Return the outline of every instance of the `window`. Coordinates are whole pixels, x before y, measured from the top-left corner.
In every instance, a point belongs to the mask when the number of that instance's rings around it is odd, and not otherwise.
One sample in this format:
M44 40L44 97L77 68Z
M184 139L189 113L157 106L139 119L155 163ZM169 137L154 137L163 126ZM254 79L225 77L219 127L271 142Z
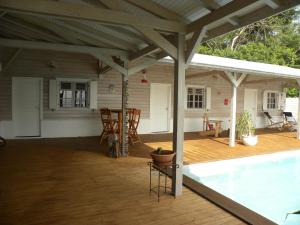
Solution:
M285 109L286 97L286 93L284 92L270 90L266 90L263 94L263 110L283 110Z
M205 90L204 88L196 87L188 87L187 90L187 109L203 109L205 106Z
M268 92L267 95L267 109L276 109L278 104L277 103L277 94L274 92Z
M59 104L60 108L87 108L89 104L88 100L88 82L76 82L66 81L62 81L60 82L59 91Z

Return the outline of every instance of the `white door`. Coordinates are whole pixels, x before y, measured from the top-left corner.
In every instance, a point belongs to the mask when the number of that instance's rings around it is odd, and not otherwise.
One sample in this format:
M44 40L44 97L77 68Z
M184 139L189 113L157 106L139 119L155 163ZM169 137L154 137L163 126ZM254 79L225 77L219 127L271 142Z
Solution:
M169 84L159 84L153 83L151 84L150 97L150 111L151 131L154 132L164 132L169 131L169 106L170 100L169 102L171 88Z
M39 78L32 78L14 77L13 80L13 112L14 132L15 136L24 136L22 137L31 136L40 136L41 134L40 122L41 118L40 119L41 112L40 114L41 104L41 86L42 80Z
M257 90L255 89L245 89L244 100L244 111L248 111L251 115L251 117L253 121L253 122L256 126L257 109Z

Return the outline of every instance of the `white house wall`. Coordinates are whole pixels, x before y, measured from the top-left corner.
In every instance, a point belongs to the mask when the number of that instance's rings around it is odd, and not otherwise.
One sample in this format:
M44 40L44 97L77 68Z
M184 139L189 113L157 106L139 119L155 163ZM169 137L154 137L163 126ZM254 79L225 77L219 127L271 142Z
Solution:
M53 111L48 108L49 100L49 79L60 78L85 78L94 80L98 80L98 107L121 108L121 76L116 71L112 70L98 79L97 68L97 60L89 55L64 53L51 51L23 50L9 69L4 73L0 74L0 135L9 138L14 138L12 115L12 86L11 77L15 76L40 77L44 77L43 92L43 106L42 133L42 137L61 137L88 136L99 135L102 129L99 116L99 112L90 110L59 110ZM150 133L150 83L173 83L173 64L159 64L146 69L147 73L148 84L142 84L141 81L143 74L139 73L130 77L129 82L129 107L134 107L142 109L141 120L139 130L140 133ZM231 95L231 84L219 75L217 74L212 76L200 77L185 80L187 84L199 85L211 87L211 110L207 112L210 118L219 119L224 120L223 128L227 129L229 124L230 104L224 106L224 98L230 99ZM281 82L263 83L241 85L238 89L238 97L237 112L243 112L244 87L258 89L258 112L257 127L264 127L265 122L262 113L262 94L264 89L273 90L282 90L282 86ZM202 130L202 120L205 110L195 111L185 110L185 132ZM188 70L187 74L194 74L202 70L193 68ZM279 111L270 112L275 116L281 115ZM51 63L56 68L50 67ZM170 121L172 125L172 115Z

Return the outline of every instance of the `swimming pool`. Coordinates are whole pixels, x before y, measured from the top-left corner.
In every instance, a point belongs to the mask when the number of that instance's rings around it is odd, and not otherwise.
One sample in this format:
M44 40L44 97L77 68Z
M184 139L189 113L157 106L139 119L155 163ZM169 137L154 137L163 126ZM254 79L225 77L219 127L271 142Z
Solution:
M270 220L278 224L300 224L300 215L290 215L285 222L286 213L300 210L300 150L296 151L291 151L265 155L244 158L197 164L187 165L183 168L184 175L227 197Z

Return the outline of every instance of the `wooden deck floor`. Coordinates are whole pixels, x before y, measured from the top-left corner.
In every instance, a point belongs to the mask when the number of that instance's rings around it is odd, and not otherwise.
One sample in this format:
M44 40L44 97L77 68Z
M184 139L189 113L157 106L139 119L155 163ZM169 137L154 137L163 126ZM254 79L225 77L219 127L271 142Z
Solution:
M148 194L148 169L146 164L149 160L149 152L159 146L166 148L171 148L171 133L162 135L142 135L144 144L138 144L130 148L130 157L119 159L113 159L106 157L104 153L106 148L104 144L99 146L97 137L83 138L21 140L8 141L8 145L0 150L0 225L31 225L48 224L67 225L71 224L80 225L105 225L132 224L137 225L172 224L176 225L193 224L215 225L222 224L244 224L243 222L184 187L183 196L175 199L170 196L163 196L162 201L157 203L155 197ZM236 148L228 148L226 138L199 138L198 133L186 133L185 138L185 146L184 159L185 163L191 163L233 158L274 152L300 148L300 141L296 140L295 133L285 132L281 133L260 131L259 144L255 147L248 147L238 144Z
M163 196L160 203L157 203L156 198L148 194L148 168L146 164L149 160L144 158L130 157L119 159L112 159L107 157L101 152L103 146L99 148L98 138L45 139L9 141L7 147L0 149L0 225L44 225L48 224L63 225L141 225L181 225L190 224L215 225L228 224L235 225L244 224L243 222L184 187L183 196L176 199L170 196Z
M228 138L221 137L217 138L200 137L198 133L185 133L184 150L184 162L187 164L220 160L244 157L290 150L296 149L300 149L300 140L296 140L296 132L279 132L278 130L268 129L257 130L259 140L257 145L253 147L251 146L246 146L238 142L235 148L230 148L228 145ZM142 135L143 144L138 144L130 148L131 155L139 157L149 157L149 152L158 147L162 147L166 149L172 149L172 134L152 134L148 135Z

